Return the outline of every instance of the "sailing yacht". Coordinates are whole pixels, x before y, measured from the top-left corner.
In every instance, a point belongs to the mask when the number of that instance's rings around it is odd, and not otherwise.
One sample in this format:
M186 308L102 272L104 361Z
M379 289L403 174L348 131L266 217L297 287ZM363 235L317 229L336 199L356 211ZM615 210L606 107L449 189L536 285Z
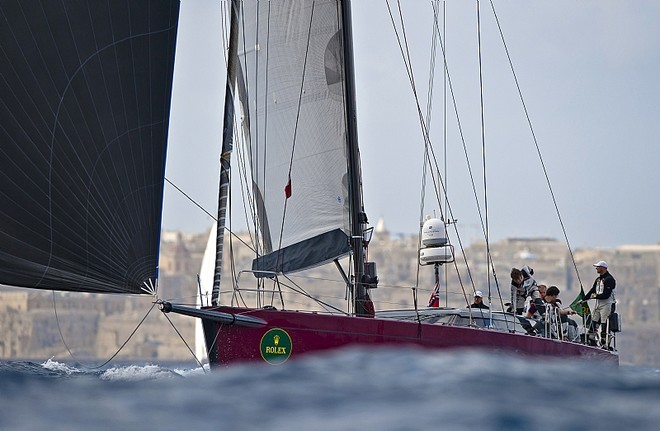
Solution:
M206 355L212 367L247 361L281 364L292 358L352 346L492 349L527 354L589 358L618 363L618 353L577 342L531 334L521 318L505 312L416 306L405 310L375 310L373 300L380 286L375 262L368 260L372 229L365 211L358 139L350 0L259 2L232 0L229 4L229 40L213 280L210 295L200 294L199 307L157 300L162 312L183 314L199 319L203 328ZM93 0L50 2L7 0L1 5L7 26L2 27L1 91L0 118L4 162L0 171L0 196L4 205L0 215L0 283L26 288L82 292L157 295L159 241L166 152L179 5L178 0L142 0L97 4ZM455 260L454 245L447 229L446 215L421 222L419 263L434 267L438 286L440 270ZM225 236L230 244L238 239L228 228L231 182L241 182L253 230L241 243L253 256L245 267L224 274L225 260L235 265L234 247L225 248ZM342 279L337 296L346 296L344 308L308 294L304 286L290 281L293 274L327 265ZM319 307L296 306L295 294Z
M251 206L245 211L254 215L251 249L254 255L250 265L223 276L223 253L217 253L211 304L198 310L170 303L161 304L163 311L201 317L209 362L214 365L246 361L264 361L277 365L291 358L349 346L419 346L427 348L479 348L554 356L598 357L608 361L618 361L615 353L578 343L531 335L528 321L508 313L466 309L414 308L406 310L373 310L372 296L378 295L376 264L367 259L372 231L363 206L360 155L357 140L350 1L317 1L294 4L232 2L222 163L216 244L223 244L229 177L246 185ZM419 257L420 265L433 265L436 270L454 261L454 251L443 219L430 218L422 223ZM344 280L337 290L346 293L347 306L342 308L311 294L291 276L329 263ZM229 173L233 150L241 145L244 170ZM295 296L318 302L315 310Z

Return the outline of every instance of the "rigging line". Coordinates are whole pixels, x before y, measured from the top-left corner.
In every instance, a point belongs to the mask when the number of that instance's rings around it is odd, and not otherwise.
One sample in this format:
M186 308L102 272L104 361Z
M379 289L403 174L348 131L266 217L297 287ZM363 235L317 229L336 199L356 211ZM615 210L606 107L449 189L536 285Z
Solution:
M240 182L241 200L243 204L243 215L247 223L253 219L253 227L255 234L253 235L252 230L248 229L248 231L252 245L251 249L257 254L260 247L260 245L256 236L257 229L258 229L254 214L256 214L254 197L249 186L248 174L248 170L246 166L246 161L249 157L244 153L249 149L243 138L241 145L235 145L237 158L236 164L239 170L237 175L229 173L230 181L232 176L237 176ZM241 137L239 126L235 120L233 127L233 132L235 137ZM252 218L247 214L252 211ZM230 217L230 222L234 218ZM230 189L230 197L231 195L231 187Z
M250 240L253 245L251 249L256 255L260 255L263 248L264 237L268 234L267 221L260 220L258 216L258 203L252 188L253 181L251 177L258 175L253 172L252 163L249 170L247 166L251 158L249 151L253 148L258 148L258 143L259 137L253 138L251 131L251 120L249 108L245 113L248 126L245 130L239 124L236 118L233 127L233 134L241 145L236 145L237 151L237 165L240 174L236 176L240 182L241 198L243 209L243 214L248 225L252 224L252 229L248 229ZM243 8L241 8L242 33L243 57L243 61L246 72L244 79L245 85L244 84L245 94L244 99L249 100L249 81L247 77L247 68L248 64L245 31L245 13ZM255 47L255 62L258 63L257 52ZM257 141L253 145L249 145L254 138ZM255 166L259 166L259 162L255 159ZM259 232L262 232L261 239L259 242ZM267 39L267 56L269 51ZM269 5L269 15L270 13L270 3ZM259 5L254 6L258 9Z
M428 157L428 149L433 150L430 140L428 130L425 123L420 104L415 82L413 70L408 48L404 22L401 10L400 3L398 3L399 11L399 17L401 22L401 26L405 47L401 41L401 37L397 29L389 3L389 1L386 1L391 20L397 39L401 53L404 62L415 101L423 136L425 148L425 153ZM436 199L439 203L441 200L438 194L438 184L432 170L431 172L434 185L434 189L436 193ZM442 214L442 208L440 208L442 218L444 219L444 214ZM443 182L440 177L440 182Z
M421 244L422 238L423 223L422 221L424 217L424 205L425 195L427 168L426 160L428 156L428 149L426 146L424 152L424 158L422 161L422 189L420 203L420 225L418 230L418 234L417 249L420 250L422 243ZM416 273L415 286L419 286L420 265L416 265Z
M399 33L389 1L385 0L393 29L394 30L404 64L417 106L418 114L422 123L424 122L420 106L415 84L405 30L400 1L397 0L397 6L399 13L399 19L401 23L401 31L404 41L402 44L402 38ZM422 226L421 221L423 218L425 189L426 167L426 162L423 158L422 188L420 203L420 226L418 232L418 250L421 246L421 238ZM417 288L419 284L420 265L418 263L416 271L416 280L415 285L412 289L414 308L416 311L418 308L417 295ZM424 136L424 157L428 159L428 142Z
M233 176L238 178L240 182L241 199L243 210L243 217L249 225L252 219L253 230L248 229L248 233L252 244L250 248L255 254L259 253L260 245L256 237L257 227L255 204L254 196L251 191L250 182L248 179L249 174L246 165L246 160L250 158L244 154L248 151L249 146L246 142L244 135L240 133L240 128L235 118L233 126L233 135L236 139L237 143L234 147L236 151L237 158L236 163L238 171L233 173L229 173L231 184L231 177ZM248 216L251 211L252 217ZM230 197L232 196L230 187ZM230 222L233 220L230 216Z
M399 33L389 2L389 0L386 0L386 3L392 25L399 47L406 71L407 74L412 86L414 87L414 80L411 74L411 67L408 62L409 58L406 57ZM414 88L413 90L414 94L415 92Z
M429 164L432 165L435 160L435 156L431 157L433 153L433 148L430 143L427 131L421 115L421 110L419 104L419 100L417 96L411 69L405 57L403 48L401 44L401 38L399 35L388 0L386 1L391 21L393 26L408 75L412 87L413 93L416 103L422 129L423 135L425 139L425 148L430 150L430 154L426 152ZM468 274L474 291L475 289L474 280L471 274L470 268L467 262L467 258L464 252L463 244L458 231L457 226L454 226L457 238L468 270ZM440 43L443 50L443 54L445 70L449 77L444 46L441 39ZM432 173L432 178L434 182L434 189L436 193L436 197L438 200L438 185L435 177ZM465 297L467 301L463 284L459 274L459 281ZM446 191L441 178L439 178L440 184L444 191L446 197ZM459 273L456 261L454 263L457 274ZM454 106L458 119L458 115L454 97ZM416 289L413 289L415 300L416 302ZM464 149L465 147L465 140L462 138ZM450 213L452 212L450 204L448 206ZM472 182L475 193L474 180ZM437 170L437 160L435 163ZM460 121L459 123L459 130L460 128ZM437 20L435 24L437 25ZM448 198L446 202L448 203Z
M430 166L435 164L431 162L431 156L429 156L429 149L436 166L436 170L431 172L434 185L434 189L436 194L436 199L440 204L441 200L439 193L439 189L442 188L446 197L446 189L444 185L443 180L440 176L440 171L437 166L437 162L432 144L430 140L429 132L426 126L422 112L416 87L412 68L412 64L409 57L405 58L404 50L401 44L401 39L398 33L391 12L390 15L397 37L404 62L407 66L407 70L416 105L417 111L424 140L425 149L426 149L425 153L429 161ZM402 21L402 31L405 39L405 28ZM444 215L440 206L441 217L444 221ZM437 179L433 172L438 174ZM403 22L403 18L400 14L400 18ZM407 46L405 52L408 52ZM439 188L438 182L441 184Z
M335 311L344 314L348 314L338 308L331 305L319 299L314 297L304 290L304 288L299 285L285 274L283 274L284 278L289 281L293 285L290 285L283 283L285 287L287 287L296 293L307 297L310 299L312 299L324 308L326 311L331 312L330 309L335 310Z
M206 370L205 370L203 365L198 358L197 358L192 349L188 343L174 324L170 318L167 313L163 313L163 314L166 318L170 324L181 340L187 348L196 362L200 367L203 371L205 375L206 374Z
M454 222L454 231L456 235L466 268L468 272L468 277L473 291L476 291L476 288L469 263L468 263L464 245L456 224ZM450 203L449 202L448 195L445 184L439 175L440 185L445 195L445 203L447 207L448 214L451 219L454 219L453 211ZM433 146L430 144L431 154L433 154L433 158L429 155L429 164L434 164L437 172L440 173L434 153ZM454 262L455 269L458 276L461 287L464 291L464 286L460 275L458 267L456 262ZM468 166L469 166L469 157L467 157L467 149L461 130L461 136ZM470 168L470 175L472 182L473 191L476 195L476 189ZM495 281L500 299L501 303L501 294L496 276L495 277ZM455 100L452 89L452 97L456 114L458 120L458 112L456 108ZM477 199L477 208L481 219L481 214L478 203L478 199L475 195ZM448 68L446 68L447 76L448 78ZM482 221L482 230L483 228L483 219ZM459 122L459 130L460 128L460 120ZM467 303L467 295L465 298ZM450 83L450 90L451 88L451 80Z
M329 278L323 277L300 275L301 274L292 275L288 274L285 276L289 279L296 279L313 280L327 282L337 284L345 285L345 281ZM383 284L379 283L378 288L384 287L385 288L405 289L409 289L413 286L407 285L405 286L401 285Z
M421 114L421 110L414 83L412 76L412 70L408 68L408 64L405 59L403 47L401 45L401 40L396 27L389 3L389 1L386 2L389 11L391 20L404 61L408 74L412 88L422 129L423 136L425 140L425 146L431 150L427 154L429 165L436 165L436 172L440 173L427 130ZM473 277L467 259L461 238L456 225L453 226L461 249L473 290L476 290ZM441 39L440 43L443 50L443 54L445 69L448 79L449 76L444 46ZM461 132L461 136L466 157L469 165L469 158L467 158L467 151L465 142L459 120L459 129ZM457 116L457 120L459 119L456 102L451 84L451 80L449 78L450 86L452 90L452 98L454 102L454 109ZM435 175L432 175L434 182L436 194L436 199L440 200L437 194L439 190ZM439 184L446 196L447 194L442 178L438 177ZM446 203L452 219L454 218L452 209L447 197ZM473 190L476 198L476 187L474 184L474 180L471 173ZM461 281L461 286L467 303L467 296L465 295L464 286ZM458 274L458 268L455 261L455 268ZM480 215L481 216L479 206L477 205ZM483 228L483 219L482 221L482 230ZM459 275L459 281L462 280Z
M401 37L399 36L389 3L389 1L386 1L392 24L396 35L412 88L416 103L425 142L429 147L436 166L436 173L440 172L437 166L437 160L435 157L433 147L430 142L430 139L423 120L414 82L411 65L406 60L401 42ZM450 90L457 119L462 142L468 165L473 191L477 204L477 209L480 217L482 229L485 232L483 219L478 201L474 179L470 166L466 145L459 117L455 98L446 60L446 52L442 40L440 40L441 48L442 46L445 69L449 84ZM473 291L476 290L470 268L467 259L461 238L456 225L454 227L464 259ZM452 213L451 218L453 218L453 213L447 196L447 192L441 177L439 177L440 186L447 197L446 201L449 212ZM496 277L494 277L499 297L501 302L501 292L499 288L499 284ZM435 175L432 175L435 185L436 194L439 190ZM492 267L492 258L489 254L489 258ZM458 274L458 268L455 262L455 267ZM463 291L464 287L461 280L461 286ZM429 163L432 164L432 162L429 155ZM467 303L467 297L464 291L464 295ZM439 196L435 197L440 201Z
M264 150L263 183L263 187L264 201L268 193L268 185L266 179L266 161L268 158L268 131L269 109L268 96L269 92L270 76L269 72L271 40L270 34L271 14L271 3L269 0L268 5L267 34L266 39L266 55L264 77L265 81L264 96ZM267 222L265 205L261 205L260 209L263 213L257 222L262 226ZM270 227L267 226L268 230L262 234L262 236L267 233L270 237ZM268 242L272 241L271 236ZM265 287L265 280L263 283Z
M248 52L246 39L245 12L244 7L240 7L241 33L241 38L243 50L243 62L245 71L243 79L245 83L245 99L250 100L248 59L247 58ZM256 207L254 203L254 198L250 192L248 192L250 183L247 178L247 170L245 167L245 162L246 158L244 156L242 168L244 176L241 177L241 182L243 186L241 188L243 196L247 195L248 204L252 212L252 218L256 237L257 230ZM244 140L243 145L251 148L254 143L255 147L258 144L251 142L253 138L250 129L252 127L249 108L245 114L249 125L248 130L248 135L247 140ZM235 117L234 128L234 136L240 136L240 127ZM253 250L256 254L259 247L257 238L251 238L254 244ZM237 57L240 61L241 55L237 53ZM247 215L247 209L244 205L244 210ZM248 222L251 218L246 216ZM258 3L254 6L258 8ZM243 185L243 179L246 179ZM243 202L246 202L244 197ZM255 138L258 140L258 136ZM238 77L236 81L238 82ZM255 53L256 56L256 48Z
M309 276L297 275L292 276L287 273L286 277L291 280L296 279L312 280L332 283L345 285L345 282L342 280L333 279L329 278ZM410 285L403 285L383 284L379 283L378 286L379 290L382 287L386 289L409 289L415 286ZM419 289L425 292L432 292L432 289Z
M442 39L440 39L440 44L443 54L445 74L456 118L458 130L462 145L468 171L471 182L472 191L475 199L477 211L480 221L480 225L485 238L486 233L484 220L480 205L472 168L468 152L462 125L458 111L457 103L450 72L449 71L445 46ZM501 293L493 263L492 256L488 255L488 259L493 267L493 276L501 301ZM445 202L448 207L448 212L452 212L449 202L447 190L444 186L443 189L445 196ZM455 231L458 236L458 231L456 227ZM433 153L433 148L431 145L431 150ZM450 214L452 219L454 214ZM461 244L461 250L464 250ZM436 20L435 25L438 25ZM473 281L470 274L470 279Z
M400 0L397 0L397 6L399 14L399 19L400 19L403 38L403 45L405 48L405 56L407 59L409 67L411 80L412 80L413 86L415 86L414 81L414 77L412 67L412 62L410 57L409 46L407 39L407 34L401 8Z
M487 171L485 137L485 123L484 100L483 71L481 40L481 25L480 0L476 0L477 32L477 48L479 71L480 108L481 136L482 158L482 166L484 201L485 227L486 260L489 261L490 255L489 225L488 206L487 179ZM489 298L491 294L490 273L491 265L487 265L487 283Z
M235 306L236 303L238 307L242 305L239 304L242 302L244 308L249 308L246 301L243 297L242 292L236 283L232 286L233 288L232 293L232 297L230 302L231 306Z
M231 277L231 282L232 280L231 286L232 290L235 289L238 284L238 278L236 270L237 270L236 265L236 256L234 252L234 240L233 236L230 236L229 245L229 257ZM231 190L229 196L230 202L231 206L232 197ZM232 219L230 217L230 226ZM220 298L220 296L217 297Z
M346 302L347 308L347 314L352 314L355 310L354 289L352 289L353 283L348 282L350 283L346 283L346 295L350 299ZM347 280L353 280L354 274L354 263L353 254L351 253L348 257L348 263L347 267L348 269Z
M66 342L62 330L56 305L55 296L55 292L51 290L55 317L59 334L64 345L70 356L83 367L89 369L100 369L109 363L119 354L132 338L154 308L157 303L153 303L145 315L124 342L113 355L102 364L97 366L89 366L83 363L77 358L75 356Z
M429 86L427 106L426 126L426 133L430 134L431 116L434 81L434 75L436 60L437 42L440 41L442 47L442 39L438 25L439 4L439 0L434 0L431 4L433 11L433 25L431 58L430 67ZM437 184L432 172L431 174L433 179L436 192L436 198L438 202L442 220L446 223L445 215L448 211L447 206L448 201L446 180L447 176L447 131L446 108L443 111L443 131L445 175L444 174L445 181L443 188L445 195L444 201L445 205L443 209L440 197L437 193ZM426 185L426 159L429 159L429 166L431 166L428 146L433 151L430 139L427 135L428 143L425 147L424 160L424 171L423 192L422 197L424 195ZM446 74L442 73L445 77L444 81L443 94L444 106L446 107ZM443 34L446 29L445 22L445 2L443 2ZM445 289L447 289L448 283L448 272L444 270L445 280ZM446 70L446 57L443 47L443 63ZM436 162L436 168L441 181L439 170ZM448 297L446 296L446 302Z
M215 330L215 335L209 347L207 345L205 350L207 355L208 356L210 361L210 352L212 352L216 347L218 339L223 329L224 325L224 323L219 323L219 327Z
M492 0L490 0L491 7L495 18L502 41L507 57L522 106L529 126L533 141L535 145L539 159L558 218L576 274L581 288L582 288L582 283L575 259L573 251L569 241L565 227L549 177L542 155L540 148L531 120L522 92L504 36L502 28Z
M245 164L246 155L244 153L247 149L244 144L238 147L237 156L240 168L238 176L241 184L241 199L245 220L249 223L248 209L245 204L251 208L253 216L256 213L255 208L254 198L248 186L248 173ZM250 240L253 246L249 248L255 255L259 255L264 245L258 240L258 221L253 218L253 230L247 229ZM230 252L232 267L233 285L237 284L236 268L235 263L235 257L233 253L233 237L230 246ZM228 196L232 199L233 193ZM230 218L230 223L232 222L233 218ZM256 283L260 283L259 278Z
M181 189L173 183L165 176L165 181L171 185L192 203L195 205L215 221L217 222L217 218L212 215L193 199ZM254 251L253 247L242 239L229 228L225 226L224 229L230 233L234 237L237 239L252 251Z
M312 27L314 15L315 2L312 1L308 30L307 40L304 59L303 62L299 96L293 133L291 155L288 170L288 180L290 181L297 139L298 127L304 90L305 79L309 49L310 45ZM288 198L285 198L280 231L279 235L278 252L278 262L282 252L281 247L283 239L283 234L286 217Z
M386 1L391 21L399 46L402 58L404 62L415 101L425 146L425 154L428 154L428 149L433 150L430 140L429 134L424 120L424 116L421 109L419 98L417 91L410 57L407 42L404 22L401 10L400 3L398 3L399 11L399 18L401 22L401 31L404 41L403 45L399 33L390 7L389 0ZM431 170L436 193L436 200L440 202L440 196L438 196L438 188L437 181ZM440 208L442 218L444 219L444 214L442 214L442 209ZM442 178L438 180L442 182Z
M253 199L248 186L244 152L248 145L238 123L236 116L233 116L233 121L231 125L224 125L232 128L232 136L237 140L232 149L236 151L237 159L234 163L237 167L238 171L233 173L229 168L226 173L228 180L228 189L227 196L229 208L233 208L233 194L230 185L232 176L236 178L240 181L241 199L242 197L244 217L248 225L250 220L255 220L254 216L249 218L248 213L248 207L252 209L252 214L255 215ZM259 246L250 229L248 229L249 240L252 245L248 245L245 241L236 235L230 236L230 266L232 273L232 288L236 285L235 265L233 261L233 256L234 238L236 238L256 254ZM247 52L245 38L245 16L243 8L240 8L240 16L242 33L238 37L243 45L243 60L245 64L245 75L239 74L240 78L247 79L248 73L246 56ZM240 101L241 90L245 91L244 97L250 97L246 95L249 93L248 84L241 86L237 76L233 83L234 89L238 95ZM223 16L231 20L232 14L237 13L233 5L229 5L227 14ZM232 232L232 223L233 219L230 214L229 221L229 232ZM240 63L241 58L240 54L236 53L236 61ZM226 63L227 67L230 62L225 49ZM246 112L247 123L249 124L249 112ZM224 155L221 155L220 163L222 164ZM226 33L225 31L223 42L226 42ZM216 272L222 271L222 268L216 268ZM248 130L248 139L251 137ZM237 67L240 72L240 64ZM223 227L227 230L227 225Z
M274 306L275 299L275 295L278 291L279 293L280 301L282 308L286 307L284 305L284 300L283 298L281 285L278 278L274 282L273 287L270 292L271 294L270 302L269 306ZM262 303L265 303L266 296L265 285L263 291L264 291Z
M230 25L232 16L234 9L230 2L220 2L220 15L222 46L222 51L225 64L225 68L228 72L229 63L229 59L228 55L229 51ZM230 251L233 246L233 240L235 236L250 249L254 251L254 241L252 241L253 247L247 244L239 237L233 234L232 225L232 219L230 215L229 219L230 245ZM227 198L229 204L229 208L233 208L232 201L231 178L231 169L227 170L228 184ZM236 119L234 115L233 125L231 124L233 136L238 136ZM219 162L222 170L222 165L224 154L221 154ZM237 84L234 81L234 91L236 91ZM237 151L238 158L240 159L240 151ZM218 220L212 216L212 217L218 224ZM226 224L223 229L227 229ZM249 238L252 240L251 233ZM231 283L234 284L234 279ZM217 267L215 271L219 269Z
M427 99L427 107L426 118L427 128L431 130L431 116L433 104L432 105L433 97L434 82L437 47L437 27L433 25L433 32L431 38L431 43L429 71L429 77ZM434 0L434 11L433 20L437 22L438 13L435 7L439 0Z
M427 108L425 120L427 124L427 127L430 131L431 119L434 80L435 62L437 47L437 26L432 26L433 30L431 38L431 43L429 71L429 77L427 97ZM418 250L421 249L421 230L423 226L425 194L426 186L427 166L426 161L428 154L428 147L425 146L422 164L421 197L420 198L420 232L418 232ZM420 265L417 265L415 286L419 286ZM434 14L433 19L437 22L437 12L434 5ZM439 0L435 0L435 4Z
M234 247L234 239L232 235L229 236L229 256L231 279L232 283L231 284L232 288L235 284L235 276L234 253L233 251ZM222 248L223 257L220 262L216 261L214 272L214 276L215 278L215 273L220 272L219 276L225 279L226 275L223 270L225 260L224 259L224 243ZM231 188L231 182L229 179L227 194L227 202L230 209L233 208L233 194ZM219 285L217 291L216 305L220 304L220 296L221 290ZM233 227L231 215L229 218L229 231L231 232ZM225 215L225 226L227 224ZM216 243L218 239L216 235ZM224 234L223 236L223 243L224 241ZM217 250L217 243L216 248Z
M255 30L254 65L254 89L252 95L255 101L259 99L259 85L260 81L259 76L259 68L260 64L259 60L260 34L260 21L261 15L260 10L261 6L258 1L254 4L255 12ZM264 151L264 159L262 163L259 159L260 152L257 150L253 160L256 166L265 165L267 158L267 133L265 133L263 145ZM259 128L259 115L257 114L254 119L250 118L250 130L254 123L255 144L258 148L260 139ZM263 208L259 205L254 205L253 210L254 223L256 232L256 225L261 223L258 220L259 215L259 210ZM265 197L267 195L265 178L266 174L265 169L262 169L264 178L263 179L264 188L263 193ZM266 67L266 79L268 79L267 69ZM267 92L265 92L263 97L267 97ZM263 114L267 117L267 111ZM255 107L259 105L255 102ZM269 40L265 41L268 45ZM258 111L255 108L255 114ZM270 1L267 5L270 6ZM267 102L265 108L267 109ZM247 61L246 68L247 70ZM245 30L244 35L245 38Z
M440 40L440 44L443 54L445 74L449 88L449 92L451 96L452 104L456 115L457 125L463 149L465 155L467 168L471 181L472 190L477 206L477 210L481 223L482 231L484 231L484 223L478 196L471 164L468 152L464 133L458 110L456 98L453 87L451 76L449 72L445 47L441 38ZM446 200L448 203L448 198Z
M270 76L269 72L271 39L270 35L271 13L271 3L269 0L268 5L268 12L266 36L266 55L264 77L264 138L263 145L264 149L263 184L263 202L268 194L268 185L266 179L266 162L268 159L268 131L269 109L268 96L269 92ZM255 209L261 210L262 214L257 214L261 217L254 221L259 224L261 231L263 249L266 249L266 243L263 237L268 236L268 242L270 250L267 252L272 252L272 236L270 232L270 226L268 220L265 202L264 202ZM257 278L257 290L261 286L265 293L266 281L262 278ZM261 299L257 293L257 303L261 303ZM255 236L257 231L255 226Z
M491 287L491 272L494 279L499 298L503 308L503 303L502 296L496 274L495 268L490 249L488 200L487 185L487 164L486 153L485 120L484 88L483 83L483 70L481 32L481 24L480 1L476 0L477 29L478 53L479 75L480 103L481 137L482 149L482 156L484 203L484 211L485 221L484 228L486 251L486 259L489 264L487 266L487 276L488 296L490 301L492 296Z
M445 189L447 193L449 189L448 184L448 136L447 129L448 121L447 114L448 116L447 101L447 77L443 69L443 133L444 167ZM443 34L442 39L446 41L446 1L443 1ZM449 276L448 271L445 271L445 306L448 307L448 292ZM445 193L444 208L444 212L447 213L448 198ZM437 22L437 14L434 14L436 18L434 21ZM445 61L444 54L443 50L443 61ZM437 29L435 34L438 34Z

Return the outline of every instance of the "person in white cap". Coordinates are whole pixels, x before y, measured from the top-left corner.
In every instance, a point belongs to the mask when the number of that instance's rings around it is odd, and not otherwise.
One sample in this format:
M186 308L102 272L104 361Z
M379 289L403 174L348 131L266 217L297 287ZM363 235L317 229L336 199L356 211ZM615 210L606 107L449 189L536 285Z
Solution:
M474 302L468 307L472 308L476 308L489 309L489 307L483 303L483 294L482 292L477 290L474 295Z
M607 347L605 340L607 333L607 322L610 315L613 311L614 303L614 290L616 286L616 282L613 276L609 273L607 261L600 261L594 264L598 277L596 278L592 287L585 295L585 300L596 299L595 309L592 313L592 321L597 337L599 347Z

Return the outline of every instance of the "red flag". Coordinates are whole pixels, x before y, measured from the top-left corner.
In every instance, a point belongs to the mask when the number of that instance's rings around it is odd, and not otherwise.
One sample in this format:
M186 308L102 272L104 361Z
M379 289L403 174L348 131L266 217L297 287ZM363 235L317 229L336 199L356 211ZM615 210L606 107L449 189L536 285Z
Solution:
M440 300L439 290L440 286L438 281L435 285L435 286L434 290L430 297L428 305L428 307L439 307L439 298Z
M287 199L291 197L292 193L291 184L291 179L289 175L288 180L288 181L284 189L285 195L285 196Z

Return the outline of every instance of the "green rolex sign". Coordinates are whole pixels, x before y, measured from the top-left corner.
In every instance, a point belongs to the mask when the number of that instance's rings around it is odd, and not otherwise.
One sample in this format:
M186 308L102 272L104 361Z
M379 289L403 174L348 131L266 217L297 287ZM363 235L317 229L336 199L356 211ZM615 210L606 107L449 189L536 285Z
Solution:
M286 361L291 354L292 348L292 342L288 332L278 328L273 328L266 332L261 339L260 348L261 354L264 360L270 364L277 365Z

